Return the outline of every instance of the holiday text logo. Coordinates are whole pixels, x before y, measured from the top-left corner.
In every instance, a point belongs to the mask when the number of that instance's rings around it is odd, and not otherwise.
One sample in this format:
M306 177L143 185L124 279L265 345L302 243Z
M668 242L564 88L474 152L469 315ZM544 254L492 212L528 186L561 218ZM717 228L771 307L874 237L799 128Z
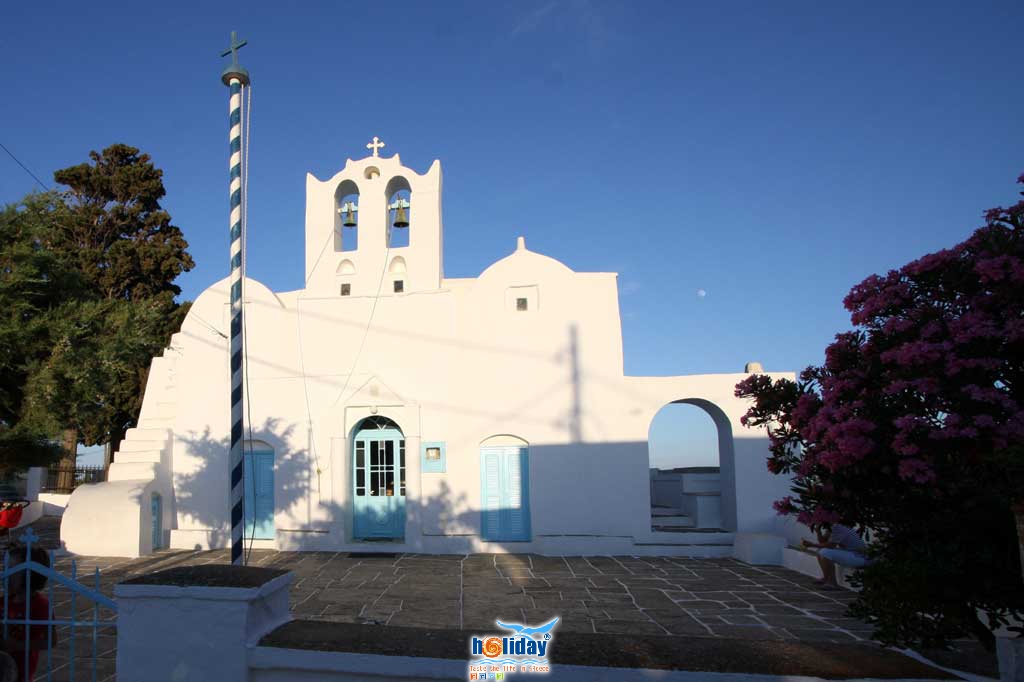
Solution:
M514 634L475 636L471 637L470 643L469 680L506 680L510 674L518 672L529 673L547 673L551 671L547 658L552 638L551 631L560 619L556 617L543 625L533 626L495 621L497 626Z

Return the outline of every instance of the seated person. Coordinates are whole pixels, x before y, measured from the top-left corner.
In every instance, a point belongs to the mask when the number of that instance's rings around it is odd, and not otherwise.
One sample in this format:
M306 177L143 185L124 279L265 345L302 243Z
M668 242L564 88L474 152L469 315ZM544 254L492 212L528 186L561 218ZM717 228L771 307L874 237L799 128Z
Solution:
M827 589L838 589L835 564L850 568L863 568L871 562L865 554L866 544L859 534L844 525L838 524L832 525L824 524L815 529L818 539L818 544L801 539L801 544L806 548L819 548L817 558L823 574L822 578L814 581Z

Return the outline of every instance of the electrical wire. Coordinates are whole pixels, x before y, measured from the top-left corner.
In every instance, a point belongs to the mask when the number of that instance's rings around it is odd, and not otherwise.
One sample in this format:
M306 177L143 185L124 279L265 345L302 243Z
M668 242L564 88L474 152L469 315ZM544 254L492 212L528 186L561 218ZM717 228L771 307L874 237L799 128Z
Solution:
M365 327L359 347L353 361L350 371L346 377L346 381L339 395L339 400L343 397L360 358L374 317L377 304L380 298L382 283L388 268L390 256L392 229L389 209L385 214L386 236L386 242L387 246L382 269L378 283L377 291L372 304L370 314Z
M30 170L4 145L0 142L0 147L37 183L45 190L49 192L50 188L44 183Z

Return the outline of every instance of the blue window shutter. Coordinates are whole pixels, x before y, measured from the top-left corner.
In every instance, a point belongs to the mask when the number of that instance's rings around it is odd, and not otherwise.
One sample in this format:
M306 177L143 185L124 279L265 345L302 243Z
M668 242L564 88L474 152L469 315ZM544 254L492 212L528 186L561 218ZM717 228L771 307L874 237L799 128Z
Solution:
M503 527L505 539L517 541L530 541L530 526L528 492L528 450L524 448L509 448L504 457L505 470L504 521Z
M481 538L490 541L527 541L531 540L529 490L528 448L512 447L483 447L481 451Z
M501 540L501 510L502 506L501 491L501 470L502 456L496 449L484 448L481 452L481 536L484 540Z

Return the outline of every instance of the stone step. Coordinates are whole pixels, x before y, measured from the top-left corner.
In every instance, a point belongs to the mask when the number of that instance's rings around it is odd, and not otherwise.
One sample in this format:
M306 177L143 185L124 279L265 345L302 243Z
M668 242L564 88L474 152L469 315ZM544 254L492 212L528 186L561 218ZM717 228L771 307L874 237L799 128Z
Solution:
M651 513L652 517L668 517L677 516L683 513L683 510L678 508L654 506L651 509Z
M107 481L133 480L150 480L155 479L157 464L152 462L118 462L115 457L114 463L109 468L107 477Z
M690 493L719 492L721 489L720 474L716 473L682 473L682 489L683 493Z
M724 558L731 557L733 553L733 543L711 545L707 544L682 544L638 543L631 549L631 554L635 556L670 556L694 558Z
M174 423L174 419L151 416L146 416L144 417L140 417L139 423L139 427L145 429L161 429L165 430L173 427Z
M160 440L147 440L127 438L120 443L119 452L131 452L148 451L152 450L159 451L163 448L167 441L166 439Z
M727 545L732 546L736 534L718 529L697 530L691 529L678 532L662 531L652 531L649 536L636 540L634 544L670 544L682 545L686 544L701 545Z
M691 527L695 525L693 520L689 516L683 515L677 515L675 516L664 516L652 517L652 524L660 526L685 527Z
M159 463L161 460L161 450L148 450L146 451L120 451L115 454L114 458L114 462L119 463Z
M166 428L156 428L150 429L137 427L129 429L126 434L125 440L158 441L162 443L168 439L169 433Z

